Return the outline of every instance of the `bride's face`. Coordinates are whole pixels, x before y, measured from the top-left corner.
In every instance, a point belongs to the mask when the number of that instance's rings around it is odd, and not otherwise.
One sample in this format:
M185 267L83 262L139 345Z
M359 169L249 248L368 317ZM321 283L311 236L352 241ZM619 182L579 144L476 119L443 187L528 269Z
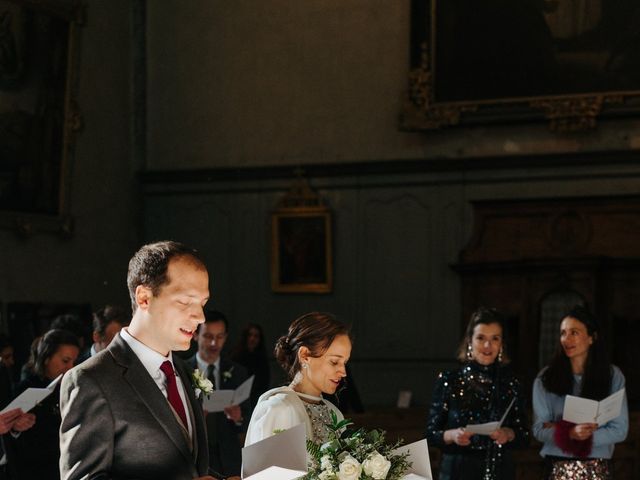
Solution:
M301 390L304 393L319 396L323 393L330 394L334 394L342 379L347 376L346 371L346 365L350 357L352 345L348 335L338 335L324 353L318 357L304 356L301 359L302 364L308 365L302 368L303 379L300 384Z

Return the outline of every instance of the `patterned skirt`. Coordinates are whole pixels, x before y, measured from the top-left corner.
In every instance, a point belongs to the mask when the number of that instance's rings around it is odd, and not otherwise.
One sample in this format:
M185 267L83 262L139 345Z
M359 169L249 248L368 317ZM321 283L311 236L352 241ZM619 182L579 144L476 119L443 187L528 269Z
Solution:
M580 459L557 457L546 457L546 474L545 478L548 480L613 480L613 472L611 460L595 458Z

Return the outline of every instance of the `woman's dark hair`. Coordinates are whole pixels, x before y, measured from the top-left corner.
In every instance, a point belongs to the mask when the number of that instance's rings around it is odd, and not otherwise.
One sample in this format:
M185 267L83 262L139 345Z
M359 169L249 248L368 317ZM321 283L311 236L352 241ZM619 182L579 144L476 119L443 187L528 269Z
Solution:
M493 324L497 324L501 327L502 335L502 358L501 363L505 364L510 361L506 351L505 334L506 336L506 322L503 314L494 308L480 307L473 312L468 323L463 337L457 350L457 359L462 362L468 361L467 356L468 347L471 343L476 326L480 324L486 325Z
M301 316L292 322L286 335L280 337L276 344L274 353L278 362L287 373L291 380L301 367L298 357L298 352L301 347L307 347L312 357L320 357L329 347L338 335L347 335L351 339L349 327L339 321L330 313L312 312Z
M609 359L596 317L586 308L582 306L574 306L563 318L574 318L586 326L588 335L593 338L593 342L589 348L583 374L581 388L579 396L596 400L605 399L610 393L612 372ZM570 361L566 354L559 340L556 351L547 368L542 375L541 379L546 390L559 395L573 394L573 374Z
M249 351L247 345L249 335L251 330L257 330L260 336L260 340L254 352L255 354L266 357L267 356L263 329L259 324L253 323L249 323L242 329L239 341L232 351L231 358L240 358Z
M45 378L46 367L45 362L53 356L61 345L71 345L80 349L80 345L77 336L69 331L58 329L48 330L38 344L33 369L34 373L43 378Z

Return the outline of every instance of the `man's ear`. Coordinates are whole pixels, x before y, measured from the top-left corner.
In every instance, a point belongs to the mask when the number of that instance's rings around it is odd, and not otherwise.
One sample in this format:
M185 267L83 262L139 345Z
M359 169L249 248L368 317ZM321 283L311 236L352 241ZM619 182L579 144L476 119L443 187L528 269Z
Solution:
M153 296L151 289L143 285L137 285L135 292L135 299L137 307L146 310L149 308L150 301Z

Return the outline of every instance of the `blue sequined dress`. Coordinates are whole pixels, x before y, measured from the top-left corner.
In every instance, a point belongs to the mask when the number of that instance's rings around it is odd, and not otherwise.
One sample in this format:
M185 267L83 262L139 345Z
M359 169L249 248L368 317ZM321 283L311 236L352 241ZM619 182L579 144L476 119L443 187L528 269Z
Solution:
M431 405L428 416L426 436L430 445L441 449L443 454L440 467L440 480L458 479L473 480L510 480L516 477L509 450L513 448L525 446L529 440L528 422L525 410L525 399L519 382L507 365L495 364L484 366L474 362L467 362L457 369L440 373L435 383ZM502 426L510 428L515 432L515 439L499 447L489 436L477 435L471 436L471 445L463 447L455 444L446 445L443 436L446 430L464 427L468 424L480 424L499 420L515 397L515 402Z

